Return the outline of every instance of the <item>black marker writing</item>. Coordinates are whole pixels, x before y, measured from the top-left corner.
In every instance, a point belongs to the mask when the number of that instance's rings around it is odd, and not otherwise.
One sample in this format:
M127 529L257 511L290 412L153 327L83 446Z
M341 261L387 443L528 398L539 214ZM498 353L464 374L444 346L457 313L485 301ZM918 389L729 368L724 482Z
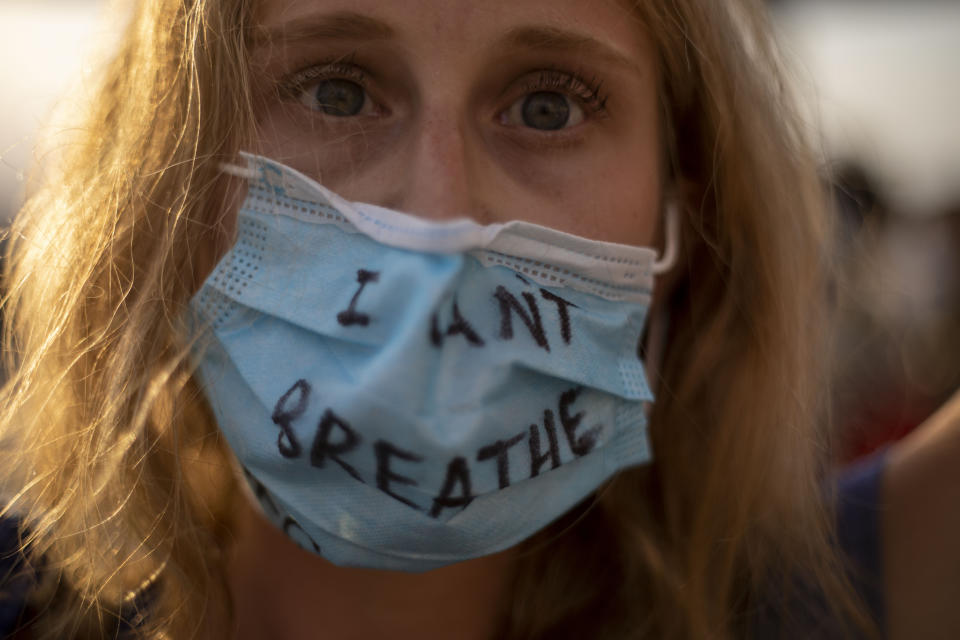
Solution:
M363 482L362 478L354 468L339 457L357 447L361 443L361 438L346 422L328 408L324 413L319 424L311 450L310 459L311 465L318 468L323 468L325 460L329 458L335 462L357 480ZM331 436L335 429L343 434L339 442L333 442Z
M271 419L280 429L278 436L278 448L282 456L289 458L295 458L299 456L302 448L296 437L292 427L292 422L303 415L307 406L307 401L312 388L305 380L300 379L286 392L279 399L272 414ZM295 405L293 399L296 393Z
M299 532L309 543L316 553L320 553L320 548L312 538L294 518L288 514L284 514L277 506L269 492L249 470L244 466L242 470L249 483L253 485L254 493L261 505L265 505L272 513L276 517L283 515L281 527L283 533L297 542L298 536L294 535L294 531Z
M254 493L260 504L265 505L275 516L279 516L281 512L273 500L269 492L247 468L243 467L243 472L249 483L253 485Z
M515 436L507 440L498 440L494 444L480 448L477 454L477 461L483 461L496 457L497 461L499 488L504 489L510 485L509 462L508 452L510 448L520 442L526 435L523 431Z
M582 388L574 388L561 394L559 402L559 416L570 447L574 454L578 456L584 456L594 448L599 433L602 428L600 424L592 427L578 437L576 431L586 413L581 411L572 416L569 413L570 406L574 403L582 390Z
M577 305L558 296L545 289L539 289L543 298L556 304L559 317L562 338L566 344L570 344L572 336L568 307L580 308Z
M296 542L299 538L290 531L294 529L304 536L317 554L321 553L321 549L313 539L293 517L287 515L282 524L282 529L285 534Z
M379 276L379 272L369 271L361 269L357 271L357 280L360 286L353 296L347 309L337 314L337 320L343 326L350 326L355 325L368 326L370 319L369 315L357 312L356 307L359 297L368 283L372 282L374 283L378 282Z
M462 334L469 344L479 347L484 346L485 342L475 331L471 325L463 316L456 301L453 301L452 310L453 319L447 328L445 332L441 332L439 325L438 316L435 312L431 319L431 330L430 334L432 344L437 347L442 347L445 337L449 337Z
M503 285L497 287L494 297L498 300L501 317L500 337L505 340L511 340L514 334L512 321L513 313L517 314L528 329L538 346L550 351L549 345L544 331L538 306L534 295L528 292L523 292L522 296L526 302L529 309L529 313L523 307L515 296L510 293Z
M391 482L413 486L419 485L416 481L408 477L397 474L390 469L390 462L392 457L412 462L419 462L423 459L418 455L400 449L385 440L378 440L374 445L374 451L376 459L376 486L383 492L401 502L415 509L419 510L418 506L410 500L392 491Z
M461 508L467 506L473 499L469 469L466 459L462 457L455 457L448 465L445 481L440 493L434 500L430 515L436 519L445 508ZM454 491L458 484L461 492L458 496L454 496Z
M511 474L510 453L526 438L528 442L529 478L537 477L545 470L557 469L562 463L559 444L557 420L574 457L585 456L595 449L604 427L600 423L585 429L588 414L586 410L575 411L574 406L584 389L578 386L564 391L557 399L556 410L544 409L542 425L534 424L510 437L498 440L477 450L475 456L477 463L496 459L499 490L506 489L519 480L515 465ZM395 468L401 462L418 464L424 462L423 456L382 439L374 442L371 451L356 429L328 407L321 416L310 450L310 465L322 469L330 459L357 481L365 482L353 464L359 464L359 455L373 455L376 489L417 511L424 511L429 507L420 505L397 492L398 486L418 487L417 474L405 475ZM305 414L311 392L311 386L302 378L281 396L273 413L273 422L279 426L278 449L283 457L298 458L302 448L293 430L293 422ZM436 518L446 509L466 507L476 497L473 493L471 471L467 457L452 453L441 488L429 508L429 515ZM266 488L244 469L260 503L278 518L285 515Z
M554 420L554 413L548 409L544 411L543 425L547 434L548 446L546 453L541 453L540 435L536 424L531 424L529 428L529 445L530 457L531 477L535 477L539 474L542 467L547 461L551 461L551 469L556 469L560 464L560 458L558 440Z

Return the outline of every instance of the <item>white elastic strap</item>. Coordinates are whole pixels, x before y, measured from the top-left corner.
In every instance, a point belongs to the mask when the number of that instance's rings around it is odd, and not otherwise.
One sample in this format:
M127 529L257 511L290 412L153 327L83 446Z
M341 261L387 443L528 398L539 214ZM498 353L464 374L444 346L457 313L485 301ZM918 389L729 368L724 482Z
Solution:
M259 177L257 170L246 166L242 166L224 162L219 164L220 170L225 173L236 177L253 180Z
M667 208L666 218L665 248L661 258L652 265L652 270L654 274L659 275L667 272L673 267L677 260L679 252L680 234L680 227L679 208L676 203L670 203Z

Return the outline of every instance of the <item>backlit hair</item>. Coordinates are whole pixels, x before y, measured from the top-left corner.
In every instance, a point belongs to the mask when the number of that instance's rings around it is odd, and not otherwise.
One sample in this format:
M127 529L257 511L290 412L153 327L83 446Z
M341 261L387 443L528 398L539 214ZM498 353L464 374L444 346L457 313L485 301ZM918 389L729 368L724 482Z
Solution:
M149 638L226 637L230 630L202 624L231 610L224 572L236 486L225 459L229 454L194 379L180 322L187 302L222 244L232 188L217 166L256 141L247 47L255 9L253 0L153 0L136 4L118 52L14 223L5 272L5 356L10 378L0 398L0 459L13 509L26 520L28 554L43 567L34 638L111 637L119 619L146 616L141 631ZM764 608L780 606L783 626L823 612L868 629L833 549L823 402L825 256L829 238L817 176L787 95L762 7L754 1L646 0L634 6L638 29L646 29L658 51L669 190L683 202L683 251L669 298L654 313L670 326L651 423L654 463L621 474L581 508L525 543L503 630L503 638L725 638L743 635ZM130 597L147 584L149 597Z

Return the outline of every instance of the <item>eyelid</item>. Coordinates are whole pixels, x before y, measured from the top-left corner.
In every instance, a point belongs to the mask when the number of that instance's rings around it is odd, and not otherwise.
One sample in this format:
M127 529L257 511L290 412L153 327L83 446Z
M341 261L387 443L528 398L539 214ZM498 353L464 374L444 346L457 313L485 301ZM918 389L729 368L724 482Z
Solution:
M594 74L589 81L586 75L578 70L570 70L554 67L535 68L522 74L503 93L513 96L509 107L497 113L502 114L513 107L517 101L537 92L552 91L562 94L573 100L581 111L581 121L584 113L588 119L604 119L608 117L607 104L608 96L602 94L603 80ZM371 104L381 117L390 110L383 107L383 102L376 100L370 94L368 75L365 68L354 63L355 52L349 55L342 55L308 65L280 79L277 85L280 96L285 99L301 102L306 91L318 82L331 79L343 79L354 82L362 88ZM531 131L532 135L540 137L546 136L556 140L569 137L580 128L578 124L557 130ZM355 116L332 121L330 126L345 126L357 120ZM327 117L321 115L325 122Z
M551 90L572 94L593 115L605 115L607 111L607 104L608 96L601 94L603 80L595 76L590 81L586 80L584 74L577 71L568 71L557 68L545 68L533 71L525 75L522 79L522 94L526 95L540 91Z
M367 86L367 77L363 69L352 62L353 56L345 57L340 57L310 65L280 79L278 86L281 95L288 98L297 98L301 92L313 82L335 78L342 78L355 82L366 90Z

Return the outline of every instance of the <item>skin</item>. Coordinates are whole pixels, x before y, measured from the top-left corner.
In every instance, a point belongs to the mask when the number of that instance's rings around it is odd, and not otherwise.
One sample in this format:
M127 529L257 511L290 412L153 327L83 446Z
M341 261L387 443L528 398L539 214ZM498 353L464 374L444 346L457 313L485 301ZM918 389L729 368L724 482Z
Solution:
M661 147L655 60L650 43L633 18L615 1L547 0L411 0L400 3L377 0L263 0L252 57L259 130L259 153L282 161L315 178L344 197L398 209L436 221L467 216L485 224L520 219L591 238L644 246L653 243L661 211ZM513 550L421 574L340 568L299 548L242 500L230 572L236 638L375 638L494 638L513 566ZM363 107L354 115L327 115L317 101L318 89L330 88L335 77L363 87ZM560 128L545 130L522 115L531 94L542 93L568 110Z
M891 450L883 488L885 501L882 524L888 635L892 640L918 638L947 640L960 637L960 499L960 390L949 402L924 424Z
M444 638L487 640L495 637L503 608L502 595L507 592L514 556L510 551L418 574L338 567L298 547L279 529L265 520L247 501L237 500L240 513L235 530L237 537L229 570L229 581L234 600L234 612L231 622L237 640L283 640L323 638L333 640Z
M482 223L523 219L591 238L641 245L651 244L660 212L660 143L656 73L652 48L634 19L615 1L583 3L576 0L472 2L468 0L420 0L398 3L375 0L265 0L254 55L261 152L304 171L348 199L375 203L432 219L468 216ZM332 117L308 106L319 81L303 82L302 91L285 85L284 78L301 70L355 79L335 65L347 66L350 74L362 69L369 102L353 117ZM526 126L517 112L527 95L546 90L571 105L571 121L562 130L542 131ZM394 34L351 35L358 27L347 20L344 11L379 21ZM582 43L566 40L542 31L551 29L582 38ZM600 84L596 100L582 99ZM602 101L606 109L592 111Z

